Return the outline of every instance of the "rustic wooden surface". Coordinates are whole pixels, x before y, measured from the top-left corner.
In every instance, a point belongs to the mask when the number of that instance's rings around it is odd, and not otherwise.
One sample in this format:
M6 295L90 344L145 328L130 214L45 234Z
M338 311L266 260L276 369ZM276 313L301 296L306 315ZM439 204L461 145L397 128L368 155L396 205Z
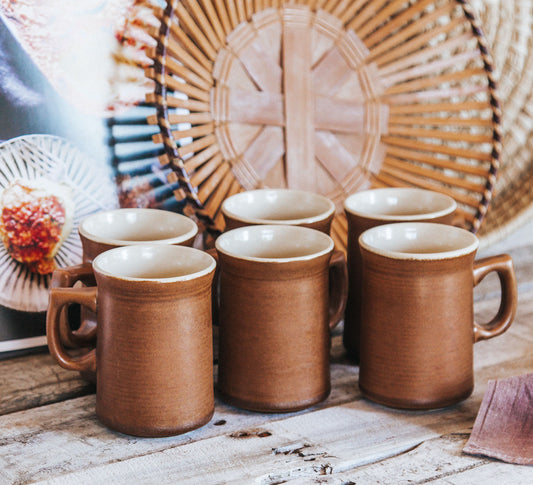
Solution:
M75 373L59 368L46 353L0 361L0 484L47 483L57 484L206 483L310 484L396 484L421 483L454 484L533 484L533 467L511 465L487 458L464 455L462 449L468 438L488 381L533 371L533 237L522 241L514 239L507 245L484 249L480 255L508 249L514 259L519 283L519 302L517 318L509 331L501 337L475 344L475 389L472 396L459 405L430 412L410 412L393 410L361 398L357 385L358 369L345 358L338 329L332 344L332 392L327 401L311 409L296 413L268 415L243 411L218 401L215 415L209 424L198 430L176 437L153 439L134 438L110 431L96 419L94 389ZM486 322L497 309L499 302L498 278L490 278L475 290L477 318Z

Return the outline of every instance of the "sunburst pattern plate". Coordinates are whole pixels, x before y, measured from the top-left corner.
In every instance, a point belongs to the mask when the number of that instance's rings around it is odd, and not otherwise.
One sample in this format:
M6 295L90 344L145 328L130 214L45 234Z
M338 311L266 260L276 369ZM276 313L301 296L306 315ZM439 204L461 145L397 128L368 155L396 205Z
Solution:
M117 206L116 188L109 169L104 164L100 165L66 140L59 137L44 135L29 135L12 139L0 145L0 192L15 181L26 182L48 180L65 185L70 189L74 206L73 227L65 241L60 247L54 259L58 268L81 263L82 257L81 243L77 231L78 222L89 214L98 210L109 209ZM0 243L0 304L16 310L32 312L45 311L48 303L48 291L51 275L42 275L29 271L27 267L11 258L4 245Z

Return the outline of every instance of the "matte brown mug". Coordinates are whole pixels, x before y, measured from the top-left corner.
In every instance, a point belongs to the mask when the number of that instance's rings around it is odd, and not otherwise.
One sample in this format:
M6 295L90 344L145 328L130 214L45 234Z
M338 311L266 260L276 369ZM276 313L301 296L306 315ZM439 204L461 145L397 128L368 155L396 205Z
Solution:
M216 264L215 260L205 252L188 247L159 245L138 245L112 249L97 256L92 263L97 286L87 288L51 288L47 320L47 332L48 344L52 355L62 367L82 372L96 372L97 379L96 400L96 413L100 420L110 428L132 435L145 436L162 436L179 434L198 427L209 421L214 411L212 331L211 320L211 286ZM71 357L64 348L59 332L61 310L71 303L80 303L97 314L97 348L79 357Z
M362 265L358 238L365 230L379 225L397 222L431 222L447 224L451 224L457 221L456 211L457 205L454 199L446 195L431 191L415 188L383 188L358 192L348 197L343 204L348 224L347 254L349 277L349 293L344 321L343 344L352 359L359 362L359 342L361 303Z
M400 223L380 226L365 231L360 237L363 265L363 275L361 327L361 346L359 386L363 395L379 403L398 408L425 409L444 407L458 402L468 397L473 389L473 347L475 342L501 335L510 325L516 312L517 294L515 275L511 258L506 254L474 261L479 239L467 230L452 226L432 223ZM495 271L499 277L502 291L501 304L496 316L488 324L480 324L474 321L474 287L489 273Z
M222 211L226 225L226 231L244 226L272 224L277 225L292 225L313 228L329 234L331 225L335 212L335 207L332 201L321 195L307 191L279 188L281 189L260 189L242 192L227 198L222 205Z
M218 389L223 399L236 406L255 411L270 412L290 411L306 408L325 399L330 391L329 351L330 345L330 329L341 320L345 305L347 288L347 273L344 254L334 250L334 242L328 235L313 229L294 226L265 225L239 228L223 233L216 241L220 275L220 312Z
M72 287L78 280L89 286L94 285L93 271L91 264L95 257L107 250L128 245L151 244L159 244L191 246L198 232L198 227L192 219L177 213L163 210L148 208L121 208L97 212L84 218L78 226L78 231L82 245L83 252L81 265L57 269L54 273L52 278L51 287ZM71 330L70 326L63 323L60 329L62 341L66 345L73 347L92 345L96 332L94 313L82 308L80 319L81 323L79 330ZM61 321L68 321L65 314Z

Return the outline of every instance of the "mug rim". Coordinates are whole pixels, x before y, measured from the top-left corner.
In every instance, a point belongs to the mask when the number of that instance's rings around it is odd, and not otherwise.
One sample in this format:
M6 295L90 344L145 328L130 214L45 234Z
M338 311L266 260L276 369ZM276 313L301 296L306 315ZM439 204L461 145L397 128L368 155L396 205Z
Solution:
M135 245L158 244L178 244L196 236L198 232L198 226L193 220L186 216L175 212L152 208L116 208L107 210L95 212L85 217L78 225L78 232L84 237L89 240L97 243L118 246ZM133 240L112 238L108 238L92 233L85 227L96 219L112 215L117 213L124 214L128 213L143 214L148 214L171 219L178 220L190 226L185 233L174 237L149 240Z
M272 225L256 225L246 226L230 230L220 235L215 242L215 247L218 252L236 259L248 261L279 264L284 264L292 262L305 261L312 260L329 253L334 250L334 242L330 236L318 230L300 226L270 224ZM223 247L226 239L235 238L246 232L259 233L263 234L268 233L274 235L281 232L307 234L308 237L313 237L323 242L325 247L310 254L304 254L300 256L282 257L264 257L244 255ZM297 234L292 240L296 240Z
M307 223L308 224L320 221L329 218L335 211L335 205L331 200L324 196L314 192L295 189L283 188L267 188L263 189L257 189L240 192L229 197L223 201L221 208L224 215L251 225L269 224L270 225L294 225ZM235 201L251 195L260 194L269 194L267 193L281 194L293 194L296 196L301 196L312 197L323 202L329 207L319 214L311 216L291 219L269 219L254 217L249 217L238 214L231 206Z
M136 245L122 246L105 251L97 256L92 263L94 272L116 280L124 281L143 282L152 282L162 284L183 281L187 281L199 278L215 270L216 264L216 260L206 252L198 249L185 246L173 245L149 244L138 244ZM120 253L138 253L137 257L147 252L155 252L176 253L168 256L176 257L177 253L188 253L192 255L200 256L205 259L205 267L197 271L182 275L166 277L141 277L129 276L115 273L101 266L111 257L119 257Z
M361 248L372 253L380 255L390 259L401 260L412 260L423 261L451 259L471 254L477 250L479 246L479 239L471 232L459 227L443 224L427 222L401 222L392 224L385 224L368 229L361 234L358 241ZM389 241L392 237L392 231L410 232L413 233L423 231L433 231L446 232L454 237L461 238L465 241L460 247L453 249L447 249L443 246L444 251L422 252L410 252L384 248L373 245L371 239L379 234L385 233L389 234ZM435 237L432 241L434 246Z
M457 202L451 197L442 193L430 190L413 187L387 187L365 190L352 194L345 199L343 205L346 212L363 218L394 222L394 221L411 222L429 219L435 219L453 213L457 208ZM436 199L447 202L448 206L443 209L421 213L400 215L373 213L354 208L352 204L358 199L362 199L368 197L372 194L385 195L395 193L404 194L416 194L429 196L430 195Z

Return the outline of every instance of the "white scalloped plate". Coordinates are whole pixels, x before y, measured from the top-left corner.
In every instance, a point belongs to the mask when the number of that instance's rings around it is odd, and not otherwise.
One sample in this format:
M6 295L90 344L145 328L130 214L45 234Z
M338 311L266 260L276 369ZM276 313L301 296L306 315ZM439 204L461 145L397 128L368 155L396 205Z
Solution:
M0 191L15 180L28 181L47 178L55 182L66 184L71 189L75 210L72 230L54 258L57 266L62 267L79 264L82 258L82 250L77 228L79 221L87 215L100 210L118 207L116 189L110 169L87 156L69 142L59 137L46 135L29 135L12 139L0 144ZM31 272L22 264L12 259L2 243L0 246L0 304L16 310L32 312L46 311L48 301L48 290L52 275L40 275Z

